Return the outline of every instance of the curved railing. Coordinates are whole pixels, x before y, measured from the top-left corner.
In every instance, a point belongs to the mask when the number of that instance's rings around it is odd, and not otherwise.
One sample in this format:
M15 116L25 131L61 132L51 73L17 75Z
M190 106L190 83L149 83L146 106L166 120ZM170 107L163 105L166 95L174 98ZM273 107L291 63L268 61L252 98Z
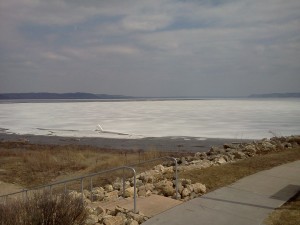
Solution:
M137 212L136 199L136 191L137 193L136 186L136 171L134 167L144 164L150 163L152 162L164 160L166 159L174 161L175 165L175 181L176 197L177 200L178 196L178 179L177 166L177 162L176 158L170 157L160 157L162 158L157 158L134 164L132 164L128 166L123 166L110 169L90 174L74 178L56 182L46 185L37 186L29 189L24 189L21 191L15 192L0 196L0 198L4 199L4 203L6 203L8 199L8 197L16 195L22 194L23 199L25 194L25 199L29 198L28 197L28 192L37 191L37 190L49 188L50 194L51 196L52 194L52 190L54 186L60 185L64 184L64 191L66 194L67 190L67 184L76 181L80 181L81 197L83 202L84 198L83 189L83 180L87 178L90 178L91 201L93 201L93 192L92 194L93 186L93 177L103 174L108 173L114 172L119 170L123 170L127 169L132 171L134 176L133 182L134 190L134 212ZM123 196L124 198L125 190L125 181L124 172L123 174Z

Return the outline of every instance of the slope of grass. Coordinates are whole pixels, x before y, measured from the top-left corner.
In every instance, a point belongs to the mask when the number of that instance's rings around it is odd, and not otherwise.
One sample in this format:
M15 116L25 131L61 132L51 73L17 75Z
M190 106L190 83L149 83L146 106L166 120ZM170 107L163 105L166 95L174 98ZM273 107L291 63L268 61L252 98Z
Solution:
M216 189L230 184L244 177L258 172L264 170L290 162L300 160L300 148L295 148L263 155L259 155L243 160L219 166L211 167L203 169L197 169L189 171L180 172L178 176L190 179L194 182L200 182L206 185L207 189L211 191Z
M141 153L133 151L124 151L110 150L89 146L83 146L69 145L65 146L32 144L16 142L0 142L0 181L8 183L14 183L28 188L29 187L46 184L55 180L60 180L85 174L101 171L107 169L135 163L146 160L162 156L168 153L160 153L156 151L150 151Z

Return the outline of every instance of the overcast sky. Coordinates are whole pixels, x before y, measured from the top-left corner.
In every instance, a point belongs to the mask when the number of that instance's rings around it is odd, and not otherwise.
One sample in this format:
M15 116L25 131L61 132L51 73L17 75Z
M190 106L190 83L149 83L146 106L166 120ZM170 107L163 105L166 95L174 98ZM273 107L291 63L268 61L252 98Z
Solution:
M300 0L144 0L0 0L0 92L84 92L128 95L133 96L244 96L254 93L287 92L300 92Z

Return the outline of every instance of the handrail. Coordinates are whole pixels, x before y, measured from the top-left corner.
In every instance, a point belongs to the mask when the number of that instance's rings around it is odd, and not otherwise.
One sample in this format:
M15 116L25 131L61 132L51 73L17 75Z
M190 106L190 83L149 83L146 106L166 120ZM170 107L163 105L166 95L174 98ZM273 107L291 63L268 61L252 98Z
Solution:
M57 182L52 183L50 184L38 186L28 189L24 189L21 191L16 192L7 194L5 195L1 195L0 198L5 198L5 203L7 200L8 196L10 196L18 194L25 193L27 199L27 192L37 190L49 187L50 189L50 195L52 195L52 187L61 184L66 184L71 182L80 180L81 182L81 190L82 202L84 197L83 194L83 179L87 178L91 178L97 175L112 172L119 170L129 169L129 170L133 171L134 177L134 212L136 212L136 172L134 168L127 166L121 166L123 167L118 167L111 169L106 170L90 174L83 176L78 177ZM92 191L92 184L91 186L91 193ZM124 181L123 184L124 185L125 185ZM66 191L66 187L65 185L65 189ZM123 190L125 189L123 186ZM124 191L123 194L124 196Z
M176 198L177 200L179 196L178 191L178 166L177 159L173 157L165 156L166 157L162 157L149 160L142 162L141 162L134 164L128 165L131 167L132 167L144 164L149 163L156 161L158 161L164 159L168 159L174 161L175 165L175 188L176 194Z
M82 202L84 198L83 193L83 179L87 178L91 178L90 181L91 197L91 201L93 201L92 192L93 187L92 180L93 177L101 174L113 172L119 170L129 169L133 172L134 176L133 183L134 181L134 212L137 212L136 207L136 171L134 167L144 164L164 159L168 159L174 161L175 163L175 181L176 195L176 199L178 199L178 180L177 163L177 159L173 157L160 157L162 158L157 158L150 160L133 164L131 165L118 167L98 172L78 177L61 181L55 182L50 184L33 187L29 189L24 189L21 191L16 192L7 194L5 195L1 195L0 198L5 198L5 203L7 200L8 196L10 196L18 194L23 194L25 193L27 200L27 193L30 191L38 190L40 189L49 187L50 189L50 195L52 195L52 187L57 185L64 184L65 184L65 193L66 191L66 184L71 182L80 180L81 182L81 190ZM125 180L123 176L123 196L125 193Z

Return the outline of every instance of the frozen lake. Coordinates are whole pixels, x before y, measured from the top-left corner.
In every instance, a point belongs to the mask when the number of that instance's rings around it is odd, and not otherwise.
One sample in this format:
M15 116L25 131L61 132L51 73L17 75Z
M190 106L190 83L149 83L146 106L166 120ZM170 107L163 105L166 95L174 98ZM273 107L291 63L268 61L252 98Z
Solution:
M154 101L86 102L56 102L28 103L0 102L0 128L2 132L22 134L56 135L60 136L89 137L139 138L143 137L186 136L204 138L237 138L246 139L270 137L276 135L285 135L300 134L300 99L210 99L206 100L186 100ZM97 131L99 123L106 132Z

